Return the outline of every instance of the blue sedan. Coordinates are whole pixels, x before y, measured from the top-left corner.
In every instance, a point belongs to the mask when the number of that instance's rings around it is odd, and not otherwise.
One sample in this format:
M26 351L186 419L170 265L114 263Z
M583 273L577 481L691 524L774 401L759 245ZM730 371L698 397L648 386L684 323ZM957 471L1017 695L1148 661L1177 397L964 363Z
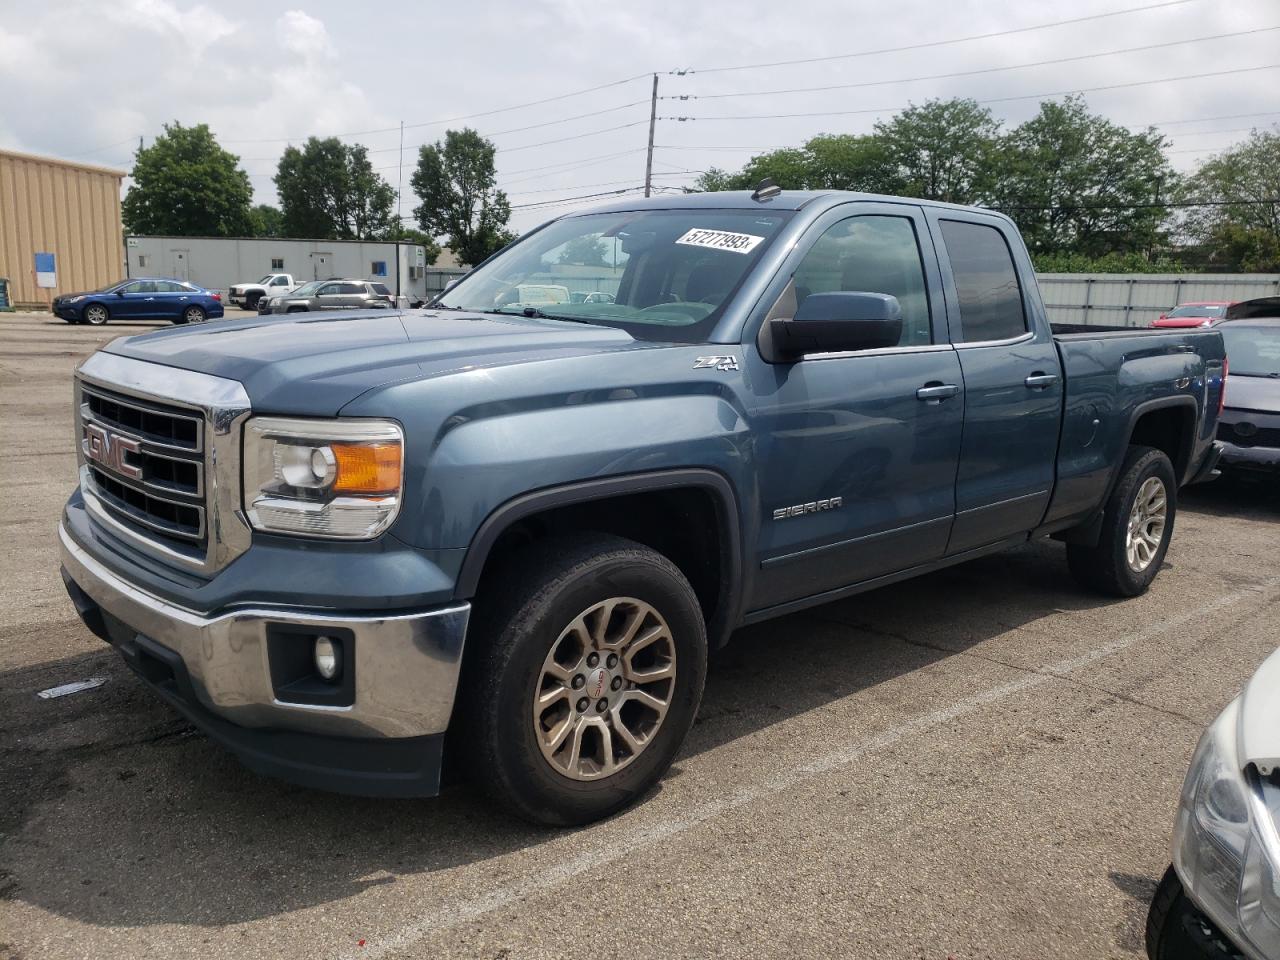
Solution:
M69 323L105 324L110 320L168 320L176 324L195 323L224 316L220 295L188 282L162 278L132 278L108 286L96 291L64 295L54 298L52 306L54 313Z

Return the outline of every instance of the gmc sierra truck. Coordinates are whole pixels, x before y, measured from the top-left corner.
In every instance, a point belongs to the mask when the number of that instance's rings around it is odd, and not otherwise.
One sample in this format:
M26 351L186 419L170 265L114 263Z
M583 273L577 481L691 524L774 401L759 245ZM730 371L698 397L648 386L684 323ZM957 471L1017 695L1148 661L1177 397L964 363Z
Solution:
M260 300L264 298L282 296L291 292L300 285L291 274L281 273L273 273L262 277L260 281L234 284L229 289L228 299L235 306L250 310L257 309Z
M1142 593L1159 571L1173 531L1179 487L1215 474L1215 429L1226 386L1222 335L1215 330L1051 330L1025 247L1009 218L978 209L849 193L770 190L626 201L552 221L495 255L422 310L262 317L117 339L82 363L74 381L81 480L60 521L62 575L80 616L160 696L253 769L317 788L382 796L435 795L446 757L519 815L544 823L579 824L614 813L656 783L672 761L697 713L709 655L741 627L1051 535L1064 542L1069 569L1084 586L1122 597ZM563 300L524 303L520 291L557 286ZM613 302L573 300L576 287L610 292Z

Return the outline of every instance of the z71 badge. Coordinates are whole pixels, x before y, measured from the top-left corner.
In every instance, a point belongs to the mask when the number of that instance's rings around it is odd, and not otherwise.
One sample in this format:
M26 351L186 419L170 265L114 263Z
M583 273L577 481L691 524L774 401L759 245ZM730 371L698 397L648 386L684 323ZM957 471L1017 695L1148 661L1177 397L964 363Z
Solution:
M828 510L842 507L842 497L833 497L773 510L773 520L780 520Z
M707 356L695 358L694 369L714 368L719 371L737 371L739 367L736 357L732 356Z

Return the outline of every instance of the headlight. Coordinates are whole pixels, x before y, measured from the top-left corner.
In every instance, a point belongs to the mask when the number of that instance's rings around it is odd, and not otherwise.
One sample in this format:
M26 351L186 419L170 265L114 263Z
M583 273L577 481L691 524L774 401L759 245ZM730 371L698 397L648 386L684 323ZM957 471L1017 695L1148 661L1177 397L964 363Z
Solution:
M244 446L244 497L246 514L254 528L271 532L343 539L369 539L389 528L400 507L403 472L403 432L397 423L381 420L321 420L257 417L246 423Z
M1184 785L1175 833L1174 856L1179 873L1197 903L1223 931L1235 941L1253 944L1264 956L1280 956L1280 892L1275 874L1280 867L1280 840L1277 836L1275 816L1280 809L1280 789L1259 780L1252 768L1243 773L1237 751L1239 701L1230 704L1201 738Z
M85 298L81 295L66 298L64 302L67 303L75 303Z

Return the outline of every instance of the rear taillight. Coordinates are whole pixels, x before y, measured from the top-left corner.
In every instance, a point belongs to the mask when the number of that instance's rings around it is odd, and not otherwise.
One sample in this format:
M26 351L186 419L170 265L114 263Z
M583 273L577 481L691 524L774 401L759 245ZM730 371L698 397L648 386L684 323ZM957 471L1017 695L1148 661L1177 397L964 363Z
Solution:
M1221 416L1225 406L1225 401L1229 368L1229 362L1228 358L1224 356L1219 396L1218 409L1218 415Z
M220 302L222 298L220 293L215 292L211 294L213 299Z

